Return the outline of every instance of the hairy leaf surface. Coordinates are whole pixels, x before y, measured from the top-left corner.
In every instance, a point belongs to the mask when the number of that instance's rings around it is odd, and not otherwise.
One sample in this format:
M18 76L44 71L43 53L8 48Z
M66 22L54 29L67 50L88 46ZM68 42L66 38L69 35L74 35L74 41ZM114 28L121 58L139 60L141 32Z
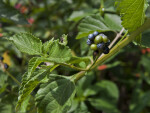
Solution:
M9 38L9 40L11 40L16 47L22 52L27 53L31 55L40 55L42 52L42 43L40 39L38 38L37 38L31 34L29 33L19 33L21 34L17 34L12 37Z

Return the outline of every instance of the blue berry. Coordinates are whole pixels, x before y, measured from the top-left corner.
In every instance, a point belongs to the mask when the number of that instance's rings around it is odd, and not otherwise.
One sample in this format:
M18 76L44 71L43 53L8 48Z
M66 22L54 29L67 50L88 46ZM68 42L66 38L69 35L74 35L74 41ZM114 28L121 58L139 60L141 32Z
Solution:
M105 45L103 44L105 43L101 43L97 44L97 46L98 49L103 49Z
M106 54L110 53L109 52L109 49L106 45L103 49L103 53Z
M96 31L92 34L95 36L96 36L100 33Z
M7 69L8 69L9 65L8 67L8 64L4 63L4 68Z
M4 63L4 68L7 69L8 69L9 65L8 67L8 64Z
M110 40L107 40L109 41L104 44L107 46L111 45L110 44Z
M94 35L93 34L89 34L88 37L88 39L93 40L94 39Z
M0 61L3 61L4 59L4 58L0 56Z
M91 45L92 43L92 42L89 38L87 41L87 45Z

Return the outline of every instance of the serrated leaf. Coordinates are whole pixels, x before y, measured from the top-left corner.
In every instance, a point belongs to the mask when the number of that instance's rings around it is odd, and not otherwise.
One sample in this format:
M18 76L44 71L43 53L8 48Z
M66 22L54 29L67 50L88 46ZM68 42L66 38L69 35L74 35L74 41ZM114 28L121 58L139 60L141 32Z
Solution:
M70 108L72 99L73 99L75 92L75 86L73 82L68 78L64 77L60 75L54 75L54 74L49 76L49 82L41 85L41 86L36 96L36 100L39 113L66 113Z
M82 20L78 27L79 32L76 38L77 39L78 39L88 36L88 34L95 32L93 31L106 32L107 31L111 31L111 29L109 29L103 18L98 14L95 15L89 16L88 16L84 19Z
M134 31L144 23L145 14L144 11L145 13L145 8L146 0L117 0L118 4L118 10L120 11L122 18L121 16L122 22L123 27L129 31L130 33ZM136 41L139 43L141 43L141 36L137 36L135 40Z
M48 59L54 62L61 63L69 61L72 56L71 53L71 49L70 51L69 47L59 44L58 40L56 41L55 41L50 45L48 55Z
M29 33L19 33L21 34L17 34L12 37L9 38L9 40L11 40L16 47L22 52L27 53L31 55L41 55L42 53L42 43L40 39L38 38L37 38L31 34Z
M53 43L54 39L53 37L52 39L44 43L42 47L44 55L45 53L46 55L49 50L50 45Z
M30 59L28 66L28 71L27 78L29 78L34 71L40 63L44 62L45 60L45 58L37 57L32 57L34 58Z
M18 102L16 107L17 111L21 106L22 108L22 104L27 98L37 85L41 82L42 82L43 78L44 80L45 78L49 73L49 71L45 69L42 69L35 71L29 79L27 79L27 73L25 73L23 79L25 81L22 81L21 87L19 91L19 92Z
M28 24L28 23L24 16L17 11L17 10L10 6L6 4L1 0L0 3L0 10L1 8L0 13L0 18L4 18L14 22L18 24Z

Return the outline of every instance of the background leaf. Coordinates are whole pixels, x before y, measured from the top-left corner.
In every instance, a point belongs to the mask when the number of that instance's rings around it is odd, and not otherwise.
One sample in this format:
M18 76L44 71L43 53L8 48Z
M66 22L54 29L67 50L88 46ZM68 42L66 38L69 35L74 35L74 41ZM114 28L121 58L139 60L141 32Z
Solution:
M0 10L1 8L0 13L0 18L4 18L14 22L18 24L28 24L28 23L24 16L17 11L17 10L10 6L6 4L1 0L0 3Z
M113 14L106 14L103 19L99 14L95 14L95 15L88 16L82 20L78 27L79 32L76 38L77 39L78 39L88 36L89 34L95 32L93 31L104 32L110 31L114 32L116 30L120 30L121 25L120 24L121 21L119 17ZM111 21L109 18L111 15ZM116 20L116 18L118 20L118 24Z

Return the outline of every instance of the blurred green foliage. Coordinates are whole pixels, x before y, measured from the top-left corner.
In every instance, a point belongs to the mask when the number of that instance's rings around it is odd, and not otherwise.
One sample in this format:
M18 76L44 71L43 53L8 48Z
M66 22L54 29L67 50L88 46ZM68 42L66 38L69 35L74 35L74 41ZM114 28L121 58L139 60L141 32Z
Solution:
M90 32L81 35L82 39L76 40L78 29L84 29L81 22L89 23L91 22L85 22L83 18L90 15L97 14L103 5L104 10L103 15L104 18L101 17L108 28L108 31L113 31L107 33L112 40L115 36L117 31L121 30L121 21L119 15L114 6L115 0L104 0L104 4L99 0L21 0L4 0L5 6L0 0L0 56L4 56L4 62L9 64L10 68L8 70L9 73L5 72L1 67L0 74L0 113L16 113L15 108L17 101L19 89L19 85L8 75L11 74L21 83L22 76L27 69L28 62L31 56L21 52L16 48L6 39L12 36L17 33L24 32L30 32L41 39L43 43L53 38L58 40L64 34L68 34L68 45L72 50L72 54L79 56L91 56L92 52L86 44L86 37ZM109 59L104 63L105 67L103 70L100 66L92 71L87 73L85 77L78 81L76 87L77 91L71 108L69 113L149 113L150 111L150 53L150 49L145 47L150 47L150 29L142 34L142 41L145 46L141 47L135 45L131 43L117 54ZM32 93L31 98L26 102L24 102L24 107L23 111L17 112L36 113L37 111L35 105L35 101L33 97L35 96L39 87L38 85ZM76 73L76 71L72 69L61 66L52 72L54 74L64 75L68 76ZM148 18L150 15L150 9L149 6L146 13ZM103 32L107 31L107 29L102 29ZM79 64L83 67L84 67L84 64ZM147 1L150 3L150 0Z

